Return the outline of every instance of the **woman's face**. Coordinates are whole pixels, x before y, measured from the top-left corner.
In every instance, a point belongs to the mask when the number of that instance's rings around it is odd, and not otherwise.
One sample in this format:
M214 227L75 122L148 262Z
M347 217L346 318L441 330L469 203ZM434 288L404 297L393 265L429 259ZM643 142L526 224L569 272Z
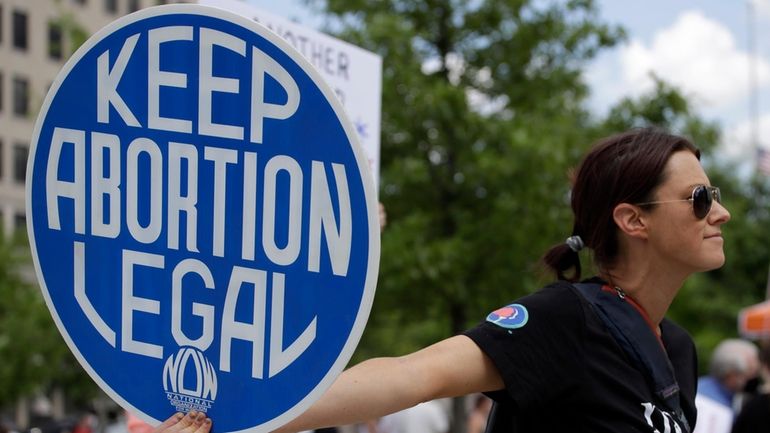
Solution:
M658 204L644 213L649 227L649 241L654 253L658 255L661 262L689 273L711 270L723 266L725 259L721 226L731 218L726 208L714 200L710 211L705 218L699 219L694 215L692 201L678 201ZM689 199L693 190L698 185L711 185L695 154L685 150L673 153L665 167L665 181L658 189L653 200L660 201Z

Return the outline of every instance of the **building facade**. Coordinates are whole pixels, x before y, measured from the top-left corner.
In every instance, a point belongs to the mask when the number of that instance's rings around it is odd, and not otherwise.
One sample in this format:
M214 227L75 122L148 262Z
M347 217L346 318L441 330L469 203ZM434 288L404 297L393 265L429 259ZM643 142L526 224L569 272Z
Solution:
M160 4L182 2L177 0L0 0L0 231L6 235L25 228L25 181L30 142L39 110L53 81L71 54L92 34L117 18L143 8ZM53 419L62 419L66 407L63 390L55 389L47 394L18 399L13 418L20 429L28 427L38 402L45 402Z
M72 53L93 33L123 15L154 5L180 2L175 0L0 0L0 230L5 234L25 228L25 182L27 157L36 118L50 86L61 68Z

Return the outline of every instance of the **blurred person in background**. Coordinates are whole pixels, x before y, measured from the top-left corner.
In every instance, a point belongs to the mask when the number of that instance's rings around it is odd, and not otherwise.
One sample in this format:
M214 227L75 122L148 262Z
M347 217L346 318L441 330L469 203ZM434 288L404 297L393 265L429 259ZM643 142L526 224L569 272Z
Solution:
M96 429L98 422L97 416L93 412L87 411L81 415L72 430L72 433L94 433Z
M129 433L150 433L153 431L153 427L142 420L132 413L127 411L126 411L125 415L126 419L126 423L127 429Z
M699 424L694 433L730 433L735 416L741 407L741 394L747 383L757 376L759 371L759 360L758 349L753 343L739 339L728 339L719 343L713 351L708 375L699 378L696 400Z
M124 412L120 408L116 407L108 411L107 416L107 422L104 429L104 433L129 433L127 425L127 421L125 417Z
M735 420L731 433L765 433L770 432L770 340L764 340L760 346L759 356L761 365L760 370L760 375L762 384L759 389L759 394L747 403Z
M485 431L490 410L492 406L492 400L489 398L482 394L478 394L474 400L473 406L467 420L466 433L484 433Z

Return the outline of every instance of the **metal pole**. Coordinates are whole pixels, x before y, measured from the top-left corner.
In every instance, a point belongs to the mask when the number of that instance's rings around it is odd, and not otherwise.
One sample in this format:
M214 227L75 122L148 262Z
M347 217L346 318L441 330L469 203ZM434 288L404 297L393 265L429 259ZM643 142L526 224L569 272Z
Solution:
M759 154L758 109L757 76L757 59L755 29L755 12L753 0L747 0L747 27L749 62L749 104L750 130L750 145L754 154L755 166L755 172L759 172ZM766 300L770 300L770 267L769 265L766 287Z
M747 24L748 39L749 63L749 100L750 134L751 146L755 156L756 162L759 148L758 115L757 71L757 59L755 29L755 9L752 0L747 1L748 25Z

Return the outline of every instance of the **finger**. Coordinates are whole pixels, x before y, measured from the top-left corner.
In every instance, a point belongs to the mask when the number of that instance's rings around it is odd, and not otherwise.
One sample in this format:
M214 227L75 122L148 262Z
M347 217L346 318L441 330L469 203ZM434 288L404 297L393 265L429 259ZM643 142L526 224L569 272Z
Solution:
M194 425L198 412L194 411L190 411L182 418L177 422L169 427L166 433L177 433L182 431ZM160 433L159 431L155 433Z
M196 412L194 411L189 414L192 414L190 418L191 422L182 429L180 433L195 433L204 423L206 416L203 412Z
M206 417L198 427L196 431L193 433L209 433L211 429L212 425L212 421L211 419Z

